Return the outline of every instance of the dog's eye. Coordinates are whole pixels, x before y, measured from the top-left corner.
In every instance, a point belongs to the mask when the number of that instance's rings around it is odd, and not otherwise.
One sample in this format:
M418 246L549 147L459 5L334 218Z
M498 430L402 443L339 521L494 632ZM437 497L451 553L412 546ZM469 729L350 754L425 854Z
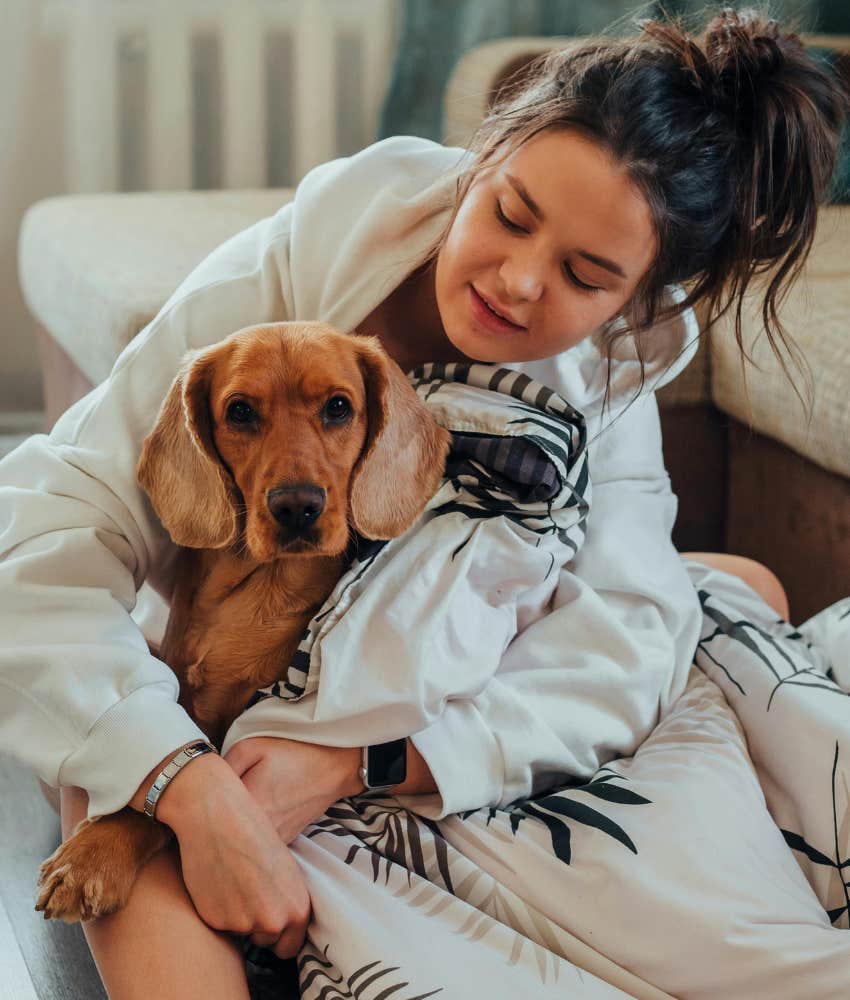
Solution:
M255 412L247 403L241 401L237 401L230 404L227 410L227 419L237 424L244 424L249 423L255 420L257 416Z
M348 400L342 396L333 396L327 403L324 408L323 417L327 422L334 423L340 423L348 419L351 414L351 406Z

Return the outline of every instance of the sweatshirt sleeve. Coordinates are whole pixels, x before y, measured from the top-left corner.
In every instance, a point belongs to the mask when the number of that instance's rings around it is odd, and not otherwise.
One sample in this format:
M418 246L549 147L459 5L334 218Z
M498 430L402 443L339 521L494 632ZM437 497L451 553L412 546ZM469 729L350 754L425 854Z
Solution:
M108 379L67 411L49 435L34 435L0 462L0 748L15 756L51 785L77 785L89 792L89 818L115 812L128 802L147 773L167 754L204 734L177 703L178 681L169 667L152 655L132 616L138 589L146 579L167 598L175 549L136 481L135 470L142 446L186 350L211 345L244 326L290 316L291 296L288 275L290 205L277 213L232 238L210 255L181 285L150 324L138 334L118 358Z
M701 617L697 596L670 538L677 507L663 463L659 417L654 394L642 397L601 434L590 454L593 499L585 542L574 561L562 570L551 610L527 626L510 644L495 676L476 697L448 701L439 720L413 735L411 740L429 766L439 794L398 797L405 806L432 819L483 806L503 806L563 782L568 777L585 779L609 759L631 755L684 688L699 636Z

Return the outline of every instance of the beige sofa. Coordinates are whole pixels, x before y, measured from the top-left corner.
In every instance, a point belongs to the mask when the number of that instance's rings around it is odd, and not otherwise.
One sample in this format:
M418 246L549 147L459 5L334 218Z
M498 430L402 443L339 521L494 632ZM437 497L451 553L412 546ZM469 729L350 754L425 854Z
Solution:
M812 367L815 386L814 408L810 424L762 336L756 316L748 315L745 337L761 370L749 368L750 411L737 350L728 323L713 331L688 371L660 393L668 468L681 504L674 539L680 548L737 552L763 561L780 576L789 594L793 619L798 621L850 591L850 287L850 205L823 208L818 235L806 274L787 300L781 316ZM19 250L21 286L30 309L39 322L48 428L66 407L106 377L122 348L146 324L189 270L221 240L278 208L292 194L288 190L117 194L55 198L33 205L23 221ZM571 39L516 38L484 44L463 57L446 91L446 142L464 142L502 81L541 51ZM849 39L829 38L830 44L850 53Z

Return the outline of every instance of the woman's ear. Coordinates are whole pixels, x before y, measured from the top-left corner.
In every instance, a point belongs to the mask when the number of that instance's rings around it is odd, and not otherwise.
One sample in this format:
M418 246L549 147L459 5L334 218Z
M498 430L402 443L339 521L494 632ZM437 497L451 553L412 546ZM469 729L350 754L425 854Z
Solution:
M148 495L157 514L174 542L179 545L194 548L223 548L235 541L238 529L233 490L228 473L219 459L213 440L209 404L210 385L220 345L202 352L194 351L186 355L162 405L154 427L145 440L137 467L137 479Z
M397 365L385 353L376 338L364 338L358 345L359 363L366 390L368 424L367 437L360 457L353 471L349 495L350 518L354 527L365 538L382 539L397 537L413 524L440 486L450 442L450 434L435 421Z

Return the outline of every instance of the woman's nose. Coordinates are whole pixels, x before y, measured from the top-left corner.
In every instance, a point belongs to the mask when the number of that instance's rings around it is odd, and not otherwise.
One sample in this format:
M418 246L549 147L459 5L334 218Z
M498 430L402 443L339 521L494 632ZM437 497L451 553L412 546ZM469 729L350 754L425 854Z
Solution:
M504 258L500 272L506 295L513 301L533 302L538 300L542 294L544 286L544 281L540 265L529 255L515 255Z

